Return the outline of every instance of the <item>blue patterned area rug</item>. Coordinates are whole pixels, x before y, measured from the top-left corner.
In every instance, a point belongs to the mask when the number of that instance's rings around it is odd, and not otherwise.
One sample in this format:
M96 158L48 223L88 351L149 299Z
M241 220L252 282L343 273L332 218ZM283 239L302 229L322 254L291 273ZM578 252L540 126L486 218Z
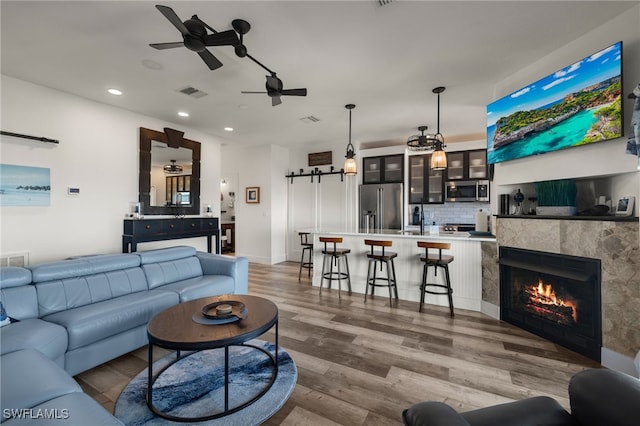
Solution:
M154 384L153 391L154 405L165 413L182 417L197 417L224 412L224 349L213 349L194 353L184 357L164 371ZM269 383L273 373L272 362L266 354L255 348L240 346L231 346L229 350L229 407L232 408L250 400L262 391ZM285 403L293 391L297 380L297 369L289 354L280 347L278 353L279 368L277 377L271 388L253 404L227 416L199 423L203 425L259 425L278 411ZM147 384L147 368L134 378L120 394L115 407L115 416L126 425L158 425L189 424L170 421L157 416L148 409L145 399ZM170 354L154 363L154 374L175 360L175 354ZM253 340L246 343L266 349L273 355L276 347L271 343L259 340Z

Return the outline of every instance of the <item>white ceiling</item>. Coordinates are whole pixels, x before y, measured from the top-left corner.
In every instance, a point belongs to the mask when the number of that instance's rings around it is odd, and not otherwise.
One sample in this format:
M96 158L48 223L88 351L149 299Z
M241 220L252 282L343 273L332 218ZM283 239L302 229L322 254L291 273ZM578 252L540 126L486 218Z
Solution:
M1 69L3 74L175 123L175 129L192 128L221 138L231 145L255 145L269 143L290 146L346 141L348 137L348 112L343 105L353 102L353 140L356 145L405 141L421 124L436 130L436 97L431 90L444 85L448 89L442 94L440 128L447 142L484 139L485 129L485 105L493 100L494 84L638 4L638 2L590 1L396 1L380 7L377 0L337 1L1 1L0 6L1 20ZM267 95L240 94L241 90L264 90L266 72L248 58L236 58L232 47L208 48L225 66L211 72L194 51L182 48L161 51L149 47L150 43L181 41L181 34L155 9L155 3L171 7L184 22L194 14L218 31L230 30L232 19L245 18L253 27L244 40L250 54L278 74L286 88L308 87L308 97L282 97L283 103L273 108ZM191 85L209 95L196 100L177 91ZM124 90L124 96L114 97L105 92L110 86ZM299 119L311 115L321 121L309 125ZM155 71L142 64L149 60L163 67ZM187 120L176 116L179 109L191 113ZM236 129L231 133L222 130L226 125ZM567 58L567 64L580 58Z

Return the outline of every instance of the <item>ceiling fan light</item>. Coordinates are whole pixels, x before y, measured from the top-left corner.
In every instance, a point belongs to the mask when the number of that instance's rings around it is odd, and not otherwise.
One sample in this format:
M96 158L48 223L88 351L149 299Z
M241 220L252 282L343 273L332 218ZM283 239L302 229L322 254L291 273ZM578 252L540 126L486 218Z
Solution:
M183 167L179 165L176 165L176 160L170 160L172 164L168 164L163 167L165 174L179 174L183 172Z

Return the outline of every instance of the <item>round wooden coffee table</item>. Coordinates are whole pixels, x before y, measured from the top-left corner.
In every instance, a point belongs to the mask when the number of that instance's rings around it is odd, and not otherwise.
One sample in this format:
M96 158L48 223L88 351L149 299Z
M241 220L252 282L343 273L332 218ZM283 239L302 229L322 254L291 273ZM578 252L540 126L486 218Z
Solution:
M274 303L266 299L254 296L233 294L214 297L203 298L178 304L161 312L151 319L148 325L149 355L148 379L146 401L150 410L157 415L170 420L196 422L219 418L235 412L253 403L270 389L277 377L278 369L278 309ZM166 366L154 375L153 370L153 350L154 346L177 351L176 362L181 359L181 351L196 351L220 348L224 348L225 358L225 374L224 411L207 416L194 418L177 417L161 411L153 403L153 384L171 364ZM229 346L241 346L252 347L265 353L270 358L273 365L273 372L270 383L259 393L249 401L229 409L228 397L229 379ZM246 308L246 317L232 322L224 323L206 318L201 313L203 307L221 301L230 301L243 303ZM246 342L265 333L275 326L275 354Z

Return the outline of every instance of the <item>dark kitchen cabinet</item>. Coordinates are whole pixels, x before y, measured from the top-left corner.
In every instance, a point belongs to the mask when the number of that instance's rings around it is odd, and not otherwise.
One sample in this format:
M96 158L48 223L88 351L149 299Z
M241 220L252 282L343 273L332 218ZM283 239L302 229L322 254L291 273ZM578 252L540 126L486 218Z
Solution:
M363 184L399 183L402 183L404 179L404 154L399 154L395 155L370 157L363 158Z
M488 179L488 173L486 155L486 149L454 152L447 153L447 161L448 165L447 172L447 180L451 181L460 180Z
M423 155L417 155L409 156L409 204L416 204L423 203L432 204L440 204L444 203L444 170L433 170L430 168L431 154L425 154Z

